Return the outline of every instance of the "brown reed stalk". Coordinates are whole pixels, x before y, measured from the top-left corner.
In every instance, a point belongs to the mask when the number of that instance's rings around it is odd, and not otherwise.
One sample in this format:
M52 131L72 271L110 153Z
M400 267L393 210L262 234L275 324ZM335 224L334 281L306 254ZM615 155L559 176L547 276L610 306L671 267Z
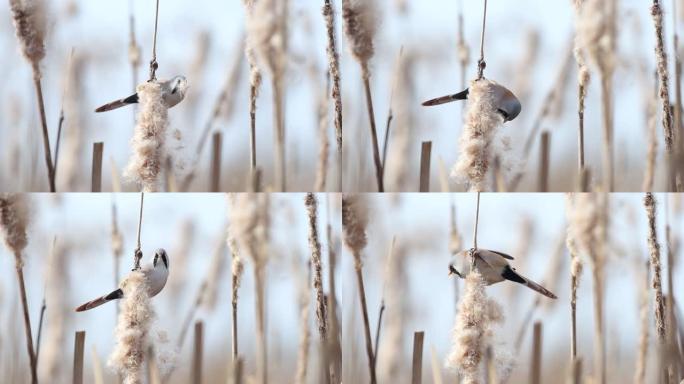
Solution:
M330 80L328 75L326 82L326 87L319 98L317 109L318 133L319 147L316 174L314 184L314 190L317 192L325 192L326 186L328 168L329 146L327 130L328 124L328 97L327 90Z
M326 50L328 62L328 71L332 81L331 94L335 110L334 119L335 132L337 145L338 177L338 183L337 190L342 192L342 134L343 126L342 111L341 78L339 60L339 55L337 47L335 31L335 14L332 0L324 0L324 5L322 11L326 25L327 45Z
M644 201L644 206L646 211L648 223L648 242L650 258L650 262L653 268L653 280L652 284L655 294L655 311L656 329L659 343L662 344L665 342L666 334L666 329L664 307L665 305L662 290L661 267L660 246L657 240L656 223L656 202L652 193L648 192L645 196Z
M424 331L415 331L414 334L413 344L412 373L412 377L411 384L421 384L422 380L422 359L423 351Z
M75 335L74 344L73 376L73 384L81 384L85 381L83 379L84 363L84 344L86 335L85 331L76 331Z
M430 186L430 162L432 143L431 141L426 141L421 143L420 179L420 183L419 188L420 192L429 192Z
M202 379L203 351L203 346L204 342L203 339L204 329L202 321L196 321L194 327L194 344L191 375L191 382L196 383L202 383Z
M645 191L653 191L657 150L658 145L656 121L657 119L657 109L655 100L649 97L645 102L647 118L646 122L647 136L647 151L644 178L642 185L642 189Z
M14 194L2 194L0 197L0 228L5 244L10 251L14 254L17 279L19 286L19 292L22 306L26 340L26 346L30 364L31 380L32 384L37 384L38 381L36 368L37 364L33 343L25 283L23 272L23 253L27 244L27 236L26 229L28 220L27 205L22 195Z
M10 9L16 31L16 35L20 43L23 56L31 65L35 90L37 97L38 106L42 131L45 161L48 174L48 180L50 192L56 192L55 184L54 171L50 145L43 94L41 82L42 74L40 68L40 63L45 56L45 42L44 42L47 25L45 14L44 4L42 0L9 0Z
M363 318L365 339L369 370L370 380L371 384L377 383L374 361L374 356L366 298L362 269L363 268L362 253L367 244L366 230L368 223L368 217L366 205L361 195L344 195L342 201L342 215L344 242L347 247L351 250L354 260L357 284Z
M220 188L222 151L222 132L215 132L212 136L212 161L210 171L210 192L219 192Z
M371 143L375 168L376 180L378 192L384 192L383 172L382 171L383 166L380 155L370 82L370 76L369 61L374 55L374 39L377 32L376 7L374 0L342 0L342 6L344 25L344 31L347 38L351 54L360 65L364 89L370 129Z
M319 240L317 225L317 215L318 203L316 198L313 193L307 193L304 200L308 218L308 236L309 246L311 253L311 257L310 261L313 268L313 289L316 296L316 316L319 334L324 345L327 338L328 326L327 321L325 295L323 289L323 280L322 276L323 270L323 266L321 258L321 244Z
M540 158L539 177L538 192L548 192L549 188L550 148L550 132L544 131L541 135Z
M297 284L298 294L297 302L299 309L299 338L297 358L297 362L294 381L295 384L306 384L307 371L309 360L309 350L310 338L309 321L310 299L309 286L311 279L311 263L307 263L307 269L304 274L299 269L299 262L294 262L294 273L299 275L298 278L299 283ZM323 343L323 360L326 361L327 344Z
M533 341L532 360L531 375L530 384L541 384L542 357L542 323L538 321L534 323L533 332Z
M590 79L590 73L587 64L580 37L576 36L574 40L573 54L578 68L578 152L578 175L580 178L585 167L584 136L584 127L585 101L587 93L587 89ZM581 9L583 0L575 0L575 29L580 30L578 24L581 20ZM587 192L585 189L580 191Z
M92 166L91 171L91 192L102 192L102 166L103 146L103 142L94 142L93 145Z
M231 272L231 284L232 328L232 362L235 363L238 358L238 292L244 268L237 245L235 238L232 235L229 227L227 242L232 255Z

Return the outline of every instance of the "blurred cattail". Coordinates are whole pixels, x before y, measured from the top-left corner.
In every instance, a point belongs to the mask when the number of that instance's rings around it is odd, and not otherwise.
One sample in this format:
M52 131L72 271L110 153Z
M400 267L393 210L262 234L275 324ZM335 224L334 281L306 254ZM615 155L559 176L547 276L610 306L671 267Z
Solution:
M45 15L45 8L42 0L10 0L9 2L16 31L16 35L20 42L23 56L32 64L34 71L34 76L41 77L39 66L40 62L45 56L45 43L44 43L47 26Z
M634 380L634 384L643 384L645 379L646 367L648 355L650 320L650 292L649 288L650 272L650 263L647 259L644 270L639 262L637 269L637 273L644 276L641 280L639 299L639 308L640 330L638 345L637 359Z
M295 264L295 274L299 275L297 287L298 289L297 301L299 309L299 341L297 363L294 384L306 384L307 372L309 358L309 350L310 336L309 319L310 301L309 284L310 280L309 271L302 272L300 266Z
M232 257L231 268L231 292L232 318L233 322L232 333L232 354L233 362L237 357L238 353L237 332L237 317L238 297L238 293L244 268L243 262L240 256L239 250L235 239L232 235L229 226L227 242Z
M489 183L488 170L495 156L502 157L501 153L496 149L495 138L497 131L503 124L503 117L497 112L492 88L496 83L486 79L472 81L469 90L464 128L459 141L460 151L459 157L451 172L451 176L462 182L466 183L470 191L484 191L490 188Z
M60 157L54 162L60 173L59 183L60 189L66 191L77 191L79 187L79 177L82 173L86 157L86 128L87 124L83 106L83 102L85 98L84 79L86 67L86 61L84 55L74 53L65 75L64 97L63 104L64 113L63 144L58 144Z
M256 334L257 382L263 384L267 383L267 351L265 321L265 269L268 258L268 245L270 220L269 211L269 197L265 194L244 193L231 195L230 202L230 230L240 251L245 253L251 260L253 264L255 287Z
M465 281L464 292L459 304L459 308L452 334L452 348L446 360L446 367L457 371L461 374L464 384L473 384L482 383L481 365L484 355L486 346L490 343L492 324L504 322L502 309L498 303L486 296L485 285L479 272L475 271L468 274Z
M664 344L666 335L665 322L665 302L662 291L661 267L660 246L657 239L656 222L656 202L651 192L646 194L644 200L644 206L647 214L648 226L648 243L650 258L650 262L653 268L653 281L652 286L655 293L655 309L656 329L659 342Z
M656 159L658 146L657 131L657 108L655 100L651 97L645 97L644 102L647 116L646 121L647 153L646 157L644 178L642 186L642 191L653 191L655 172ZM647 95L651 95L651 92L646 92Z
M352 55L361 67L363 84L364 85L367 111L369 120L371 141L378 192L384 192L383 171L383 166L380 155L370 84L370 77L369 62L374 54L374 39L377 32L376 5L374 0L343 0L342 6L344 25L344 31L348 41L349 49Z
M371 384L377 383L375 368L373 347L371 339L370 328L362 270L363 264L361 256L363 250L367 244L366 228L368 224L368 213L366 203L364 199L361 195L345 195L342 200L342 213L343 235L345 245L351 250L354 260L357 283L364 324L364 332Z
M572 208L568 213L568 235L571 239L570 246L578 252L588 258L592 268L593 293L595 318L594 325L594 352L596 375L598 382L606 383L605 355L604 320L603 312L604 278L604 272L606 260L605 249L605 241L607 234L607 220L605 214L607 207L607 195L603 195L584 193L573 194L574 198ZM580 273L581 269L579 264L573 263L571 271Z
M161 183L161 173L166 155L165 143L168 124L168 109L162 98L161 84L154 82L147 82L138 86L137 90L140 106L137 123L131 144L133 152L125 171L125 175L138 183L143 192L155 192L159 190Z
M339 64L339 54L337 48L335 30L335 15L331 0L325 0L322 12L325 20L327 37L327 46L326 50L328 62L328 70L332 83L331 95L334 103L335 116L334 120L338 157L338 184L337 189L341 191L342 165L342 100L340 83L341 79Z
M28 220L28 208L23 196L18 194L2 194L0 197L0 229L4 241L6 245L14 255L15 259L15 265L22 306L26 340L27 350L29 357L32 379L32 383L38 383L36 368L37 366L36 357L34 351L30 320L23 271L23 258L22 254L27 244L27 235L26 231Z
M587 88L590 78L590 73L586 63L585 54L579 32L582 20L581 15L582 0L572 0L575 5L575 28L577 32L574 41L573 53L578 67L578 113L579 117L578 140L578 164L580 171L585 167L584 152L584 124L585 102L587 92Z
M568 194L566 202L566 214L568 222L566 240L566 246L570 254L571 260L570 264L571 284L571 320L572 324L571 341L571 354L573 359L576 359L577 349L576 317L577 299L577 293L582 272L583 266L582 260L580 256L577 244L577 237L587 229L583 226L587 223L581 217L576 215L574 198Z
M659 94L662 104L663 116L662 114L665 143L666 150L670 153L673 151L674 135L674 131L672 121L672 111L670 107L669 84L669 77L667 56L664 44L664 35L663 14L662 9L658 0L654 0L651 9L651 15L653 19L656 37L656 45L655 49L657 66L657 70L659 82Z
M452 201L450 208L450 224L449 247L449 251L451 255L455 255L461 251L463 246L462 237L458 230L456 219L456 208L454 203Z
M324 89L319 98L317 109L318 132L319 140L319 148L316 175L314 185L314 190L318 192L324 192L326 187L329 152L329 147L327 127L328 127L328 98L327 91Z
M70 370L65 366L64 351L69 348L68 337L72 311L69 305L70 280L69 273L69 246L60 242L54 243L46 272L46 302L50 304L50 309L47 313L46 320L46 335L40 353L39 375L42 382L52 382L68 381Z
M172 253L174 256L174 268L170 269L168 281L169 288L172 297L176 297L184 292L186 282L188 278L186 272L189 257L193 248L196 235L196 225L191 219L184 219L177 228L176 236L177 242L174 246Z
M375 2L366 0L342 0L342 8L344 24L344 32L348 40L350 53L360 63L362 70L362 76L367 79L370 75L369 68L369 62L374 54L374 41L377 31L377 22L376 18L377 12Z
M150 327L155 315L151 305L144 273L138 270L132 272L121 287L124 295L120 305L120 312L115 333L116 345L109 358L108 365L122 376L124 384L141 384L145 381L144 362L146 352L150 342L149 337Z
M203 307L208 310L213 310L216 306L219 284L222 279L223 273L225 269L226 244L223 238L217 243L211 263L206 276L206 288L202 295L201 302Z

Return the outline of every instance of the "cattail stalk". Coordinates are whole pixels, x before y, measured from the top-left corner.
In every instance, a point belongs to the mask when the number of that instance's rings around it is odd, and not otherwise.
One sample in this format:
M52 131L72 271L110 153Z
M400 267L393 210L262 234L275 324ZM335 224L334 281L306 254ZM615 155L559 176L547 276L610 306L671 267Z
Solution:
M335 29L335 15L332 0L324 0L324 5L322 11L326 25L327 41L327 46L326 50L328 61L328 71L332 81L331 95L333 100L335 113L334 118L335 133L337 146L338 162L338 185L337 190L342 191L342 132L343 128L342 111L341 78L340 72L339 57L336 40Z
M662 104L662 114L665 143L665 147L669 155L673 152L673 146L675 137L675 133L672 122L672 112L670 107L669 84L669 76L667 55L664 44L664 33L663 12L659 0L653 0L653 4L651 7L651 15L653 19L656 39L656 45L655 49L657 69L659 84L659 94Z
M362 253L367 244L366 230L368 223L368 217L365 202L361 196L357 195L343 196L342 205L342 210L343 232L345 245L351 250L354 260L357 284L364 325L364 332L369 369L370 380L371 384L377 383L374 360L374 355L370 329L370 325L366 300L362 268L363 268Z
M299 341L297 361L294 383L297 384L306 384L307 371L309 359L309 346L310 340L309 321L310 299L309 288L310 274L308 270L306 274L301 274L300 279L305 282L298 284L299 289L298 302L300 316L299 321ZM325 342L324 345L324 359L325 357ZM307 278L303 279L304 275Z
M326 91L321 95L317 108L318 131L319 139L319 148L316 175L314 185L314 190L318 192L324 192L326 187L327 173L328 167L329 147L327 131L328 121L328 104L327 86Z
M337 303L335 281L335 272L337 261L337 246L339 246L339 241L335 241L332 234L332 227L330 217L330 204L329 195L326 195L327 207L327 213L326 238L328 246L328 281L329 285L328 306L328 312L330 333L329 343L331 371L331 378L333 383L342 383L341 373L342 355L339 330L339 321L337 317Z
M656 223L656 200L651 192L645 194L644 205L646 211L648 223L648 243L650 258L650 262L653 267L653 280L652 284L655 294L655 306L656 332L658 336L658 340L661 344L665 342L666 333L665 316L664 309L665 305L662 290L661 267L660 246L657 240Z
M37 373L36 369L37 363L34 351L27 297L24 277L23 272L23 252L27 244L27 235L26 230L28 218L27 207L22 195L8 194L4 194L0 196L0 228L6 247L14 254L15 260L15 267L19 288L20 297L22 306L25 331L27 352L29 357L31 376L31 382L34 384L38 383Z
M647 258L645 265L645 269L643 273L642 285L640 286L639 305L640 331L637 352L637 359L634 380L634 384L643 384L645 381L645 376L647 363L649 342L650 306L649 281L650 281L650 262Z
M342 5L344 25L344 31L347 38L351 54L360 65L370 126L371 144L373 155L378 192L384 192L383 172L382 171L383 166L380 155L370 82L370 72L369 63L374 54L374 39L377 32L376 9L376 3L372 0L343 0Z
M143 192L158 192L161 184L161 173L166 155L165 141L168 124L168 108L162 98L161 84L155 82L147 82L138 86L137 90L140 106L137 123L131 144L133 152L125 171L126 176L137 182Z
M48 179L50 192L55 192L55 176L47 124L43 94L41 82L42 74L40 68L40 63L45 56L45 35L47 27L43 0L9 0L10 7L17 37L20 43L23 56L30 63L32 68L34 85L36 93L41 122L45 161L48 173Z
M227 242L232 255L231 274L231 286L232 324L232 360L234 364L238 356L238 292L244 268L242 259L241 259L235 238L233 237L230 229L229 228Z

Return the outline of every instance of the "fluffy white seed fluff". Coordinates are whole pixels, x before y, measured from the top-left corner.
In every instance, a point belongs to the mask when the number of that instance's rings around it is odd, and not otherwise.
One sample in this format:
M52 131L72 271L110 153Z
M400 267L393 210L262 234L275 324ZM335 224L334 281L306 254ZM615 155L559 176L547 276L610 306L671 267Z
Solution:
M131 145L133 152L125 171L125 176L137 182L144 192L158 192L161 182L161 174L166 156L165 144L168 125L168 109L162 98L161 84L153 82L147 82L136 87L139 98L140 107L137 118L137 123Z
M121 301L116 330L116 345L109 358L108 365L122 375L124 384L143 384L145 375L144 360L149 342L149 332L151 324L155 316L150 300L144 275L141 271L133 271L121 287L124 293L124 297Z
M502 116L497 112L494 95L492 91L496 83L490 80L482 79L471 82L469 90L464 126L459 141L460 153L457 161L451 171L451 176L458 181L467 185L470 191L484 191L490 188L489 184L488 170L495 157L502 158L501 150L495 144L497 130L501 127L504 121Z

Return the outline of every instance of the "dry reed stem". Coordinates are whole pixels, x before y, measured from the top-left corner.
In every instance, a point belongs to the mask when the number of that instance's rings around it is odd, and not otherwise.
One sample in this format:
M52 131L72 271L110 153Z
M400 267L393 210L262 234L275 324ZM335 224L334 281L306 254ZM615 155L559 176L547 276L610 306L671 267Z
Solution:
M431 359L431 366L433 382L435 384L443 384L443 380L441 370L436 351L434 345L430 345ZM455 383L458 384L458 379Z
M541 384L542 357L542 322L534 322L532 362L531 377L530 384Z
M165 142L168 125L168 109L162 98L161 84L154 82L147 82L138 86L137 93L139 97L140 109L138 113L138 120L131 143L133 153L125 170L124 174L136 182L143 192L158 192L161 182L161 172L166 154Z
M73 384L83 384L84 359L84 344L86 335L85 331L78 331L75 333L74 346L73 377Z
M319 145L318 158L316 174L314 184L314 190L317 192L324 192L326 187L327 173L328 168L329 148L327 129L328 123L328 102L327 85L319 98L317 109L318 131Z
M193 383L202 383L203 347L203 334L204 334L202 321L196 321L194 327L194 343L192 364L191 375Z
M422 380L422 359L423 353L424 331L418 331L414 333L413 344L412 373L412 377L411 384L421 384Z
M311 253L311 257L310 261L313 269L313 287L316 298L316 317L318 326L318 330L322 341L325 344L327 337L327 331L328 331L325 296L323 289L323 281L322 277L323 267L321 257L321 245L319 239L317 225L317 213L318 203L316 198L313 193L307 193L304 200L308 218L308 236L309 246Z
M341 78L339 60L339 55L337 47L335 31L335 14L332 0L325 0L322 12L326 24L327 44L326 50L328 62L328 73L332 80L331 94L333 101L335 114L334 115L335 136L336 136L338 160L338 183L337 190L342 191L342 136L343 126L342 111Z
M451 171L451 176L460 182L465 183L471 192L488 190L490 188L487 177L490 164L497 153L494 142L496 133L503 123L502 117L496 110L492 88L497 84L490 80L483 79L472 81L470 85L464 126L459 141L460 153L457 161Z
M578 35L574 39L573 53L578 69L578 157L578 175L580 175L585 166L584 145L584 125L585 101L587 93L587 89L590 79L590 74L589 69L586 63L585 54L582 48L582 43ZM573 0L575 5L575 29L580 30L579 23L582 21L580 17L581 13L582 0Z
M245 48L245 55L249 64L250 74L250 106L249 110L250 118L250 169L253 179L256 169L256 103L262 81L262 75L257 63L256 54L256 41L248 34L246 39ZM254 0L243 0L246 12L247 20L247 25L254 19Z
M656 159L658 143L656 122L657 118L657 109L655 100L649 97L645 102L646 106L647 122L646 120L647 140L647 152L644 179L642 185L642 189L645 191L653 191L655 171Z
M27 351L30 363L31 381L34 384L38 383L37 370L37 364L33 341L31 333L31 328L25 283L23 272L23 258L22 254L27 245L27 236L26 229L28 222L28 207L23 195L15 194L2 194L0 197L0 229L5 244L10 251L14 254L15 260L15 266L19 288L20 299L22 305Z
M309 318L310 296L309 289L311 269L303 273L299 273L298 279L300 282L298 285L298 299L297 301L299 309L299 340L297 360L294 382L296 384L306 384L307 372L309 357L309 345L310 341ZM328 348L323 342L323 349ZM309 267L312 265L307 263Z
M116 329L116 345L109 358L108 365L114 369L122 375L124 384L143 384L144 376L143 370L146 350L150 342L149 337L150 327L155 315L151 305L144 273L135 269L123 283L121 288L124 292L124 297L121 302L121 308Z
M639 306L640 331L637 351L637 359L634 377L634 384L644 384L647 363L649 340L650 316L649 317L650 307L649 283L650 279L650 262L647 258L645 265L646 268L643 272L643 279L641 279L642 284L640 285ZM641 268L636 269L641 270Z
M368 223L368 214L365 200L359 195L344 195L342 201L342 213L343 233L345 245L351 250L354 260L357 284L364 325L364 332L368 361L370 380L371 384L377 383L374 361L375 361L371 337L370 328L362 270L363 264L361 254L367 243L366 230Z
M660 246L657 240L656 223L656 201L651 192L645 194L644 205L646 211L648 223L648 242L650 258L650 262L653 267L653 280L652 284L655 294L655 311L656 329L659 343L665 343L666 331L664 307L665 305L662 291L661 268Z
M104 375L101 362L95 346L93 345L91 350L91 354L93 371L94 383L97 384L105 384Z
M430 186L430 162L432 143L431 141L426 141L421 144L420 176L420 180L419 187L420 192L429 192Z
M94 142L93 145L92 166L91 171L91 192L102 192L102 164L103 148L104 142Z
M212 136L212 159L210 171L210 192L219 192L220 188L222 151L222 132L215 132Z
M231 295L232 317L232 349L231 347L233 364L238 357L238 309L238 293L244 268L242 259L241 259L235 238L232 235L229 226L227 242L232 255L231 272Z
M330 331L329 345L331 369L331 378L333 383L342 383L341 371L342 359L342 353L339 330L340 328L337 316L337 303L335 281L335 272L337 260L337 247L340 243L333 238L330 216L330 195L326 195L327 209L327 213L326 238L328 246L328 279L329 285L328 306L329 325ZM340 195L331 195L337 197Z
M550 150L550 132L544 131L541 135L540 158L539 177L538 192L548 192L549 188Z

